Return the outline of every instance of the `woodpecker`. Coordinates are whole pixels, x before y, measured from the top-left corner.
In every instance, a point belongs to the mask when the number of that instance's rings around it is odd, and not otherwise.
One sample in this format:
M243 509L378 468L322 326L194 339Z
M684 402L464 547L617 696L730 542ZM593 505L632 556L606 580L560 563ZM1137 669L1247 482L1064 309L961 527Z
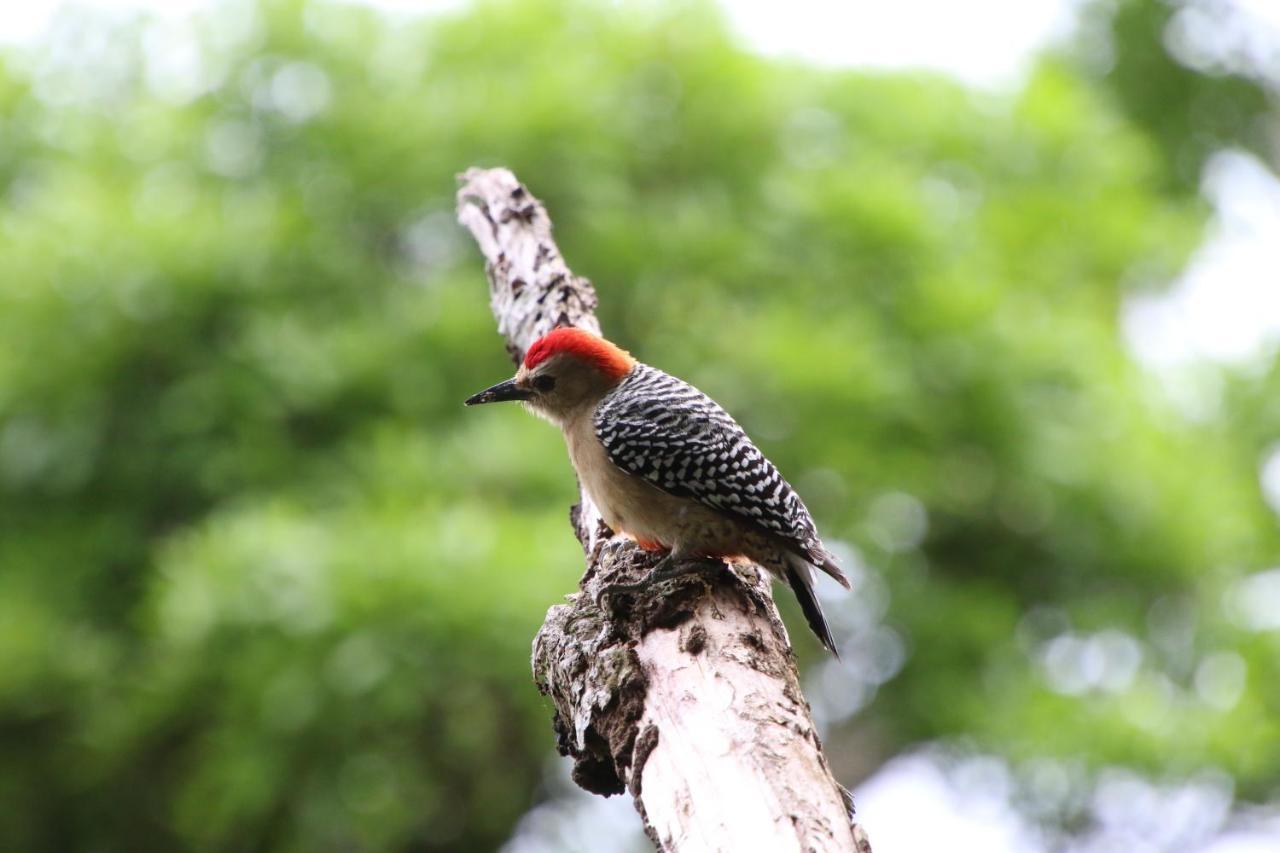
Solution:
M834 640L812 588L815 567L849 588L849 582L819 538L812 517L798 495L725 409L690 384L637 360L615 344L582 329L561 326L532 343L514 377L467 398L466 406L503 401L520 401L535 414L561 427L579 481L611 529L632 539L646 550L668 552L642 584L610 588L629 590L698 569L709 560L750 560L793 588L809 625L829 651L836 652Z

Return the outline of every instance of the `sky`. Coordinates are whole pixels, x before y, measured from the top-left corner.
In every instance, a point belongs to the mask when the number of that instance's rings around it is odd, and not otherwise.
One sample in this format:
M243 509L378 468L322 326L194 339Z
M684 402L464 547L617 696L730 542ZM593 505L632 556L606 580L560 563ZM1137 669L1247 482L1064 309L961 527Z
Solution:
M1280 181L1249 154L1230 150L1213 157L1203 175L1202 191L1215 210L1209 236L1180 278L1164 293L1130 300L1121 319L1131 349L1188 417L1214 414L1216 386L1203 366L1257 364L1280 343ZM935 70L988 90L1016 88L1037 52L1069 34L1078 0L786 0L720 0L732 24L749 47L766 55L794 58L827 66ZM1045 846L1002 793L1000 762L979 757L975 766L987 784L961 784L926 752L891 760L854 792L875 849L885 851L942 850L1027 853ZM601 800L571 788L559 763L550 772L563 795L529 814L506 853L533 853L590 848L595 839L632 837L641 850L634 813L624 798ZM1174 32L1196 57L1211 56L1247 40L1254 52L1274 58L1272 71L1280 76L1280 0L1226 0L1238 13L1233 27L1214 34L1191 11L1180 18ZM0 44L32 44L61 8L83 6L179 17L214 4L215 0L9 0L0 16ZM1181 853L1260 853L1280 849L1280 819L1271 816L1221 829L1227 816L1222 805L1218 825L1206 826L1199 846L1180 845ZM1117 791L1140 792L1157 830L1177 814L1212 812L1223 800L1213 784L1162 790L1140 781L1119 779ZM1128 807L1112 835L1080 850L1161 851L1158 831L1132 835L1141 825ZM462 5L462 0L352 0L398 12L444 11ZM1280 513L1280 441L1259 468L1266 492Z

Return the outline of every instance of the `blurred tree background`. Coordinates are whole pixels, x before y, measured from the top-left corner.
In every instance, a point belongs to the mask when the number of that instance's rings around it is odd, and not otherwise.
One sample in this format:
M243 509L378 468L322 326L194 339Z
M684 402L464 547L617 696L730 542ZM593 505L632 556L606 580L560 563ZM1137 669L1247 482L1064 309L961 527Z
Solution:
M824 658L787 611L839 777L854 786L886 761L924 746L1002 761L1017 805L1052 839L1084 838L1100 824L1097 792L1106 779L1161 786L1194 779L1238 810L1280 798L1280 581L1280 537L1259 485L1258 466L1280 429L1280 361L1246 371L1220 367L1221 405L1191 418L1131 356L1120 326L1126 298L1166 288L1204 237L1210 213L1197 188L1206 159L1227 145L1274 159L1275 96L1260 77L1171 53L1167 32L1182 6L1133 0L1089 6L1076 41L1044 57L1017 92L976 92L938 75L824 70L748 54L709 5L486 1L424 20L322 1L226 3L203 19L112 25L67 16L38 48L0 53L0 839L11 850L481 850L498 848L547 789L551 715L528 679L528 645L548 606L573 589L583 562L565 515L576 489L556 433L516 411L464 411L459 401L510 371L491 321L480 257L452 219L454 174L471 165L509 165L548 205L569 265L598 284L604 328L641 358L690 379L732 410L800 490L853 569L854 594L825 590L846 661Z

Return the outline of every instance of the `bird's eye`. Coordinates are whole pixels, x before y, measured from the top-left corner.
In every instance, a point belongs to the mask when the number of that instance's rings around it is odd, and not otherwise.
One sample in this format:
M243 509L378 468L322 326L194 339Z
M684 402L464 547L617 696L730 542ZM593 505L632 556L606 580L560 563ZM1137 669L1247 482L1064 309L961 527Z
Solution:
M543 374L532 379L532 385L535 390L541 393L547 393L554 389L556 381L554 377L549 375Z

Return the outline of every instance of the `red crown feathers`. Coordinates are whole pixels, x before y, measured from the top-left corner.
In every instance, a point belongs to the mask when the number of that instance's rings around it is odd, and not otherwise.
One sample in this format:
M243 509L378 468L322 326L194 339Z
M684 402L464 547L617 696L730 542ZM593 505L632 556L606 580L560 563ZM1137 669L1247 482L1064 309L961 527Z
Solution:
M593 366L602 373L613 379L620 379L630 371L636 362L628 353L607 340L584 330L571 327L555 328L534 342L527 351L524 360L524 368L531 369L555 355L569 354Z

